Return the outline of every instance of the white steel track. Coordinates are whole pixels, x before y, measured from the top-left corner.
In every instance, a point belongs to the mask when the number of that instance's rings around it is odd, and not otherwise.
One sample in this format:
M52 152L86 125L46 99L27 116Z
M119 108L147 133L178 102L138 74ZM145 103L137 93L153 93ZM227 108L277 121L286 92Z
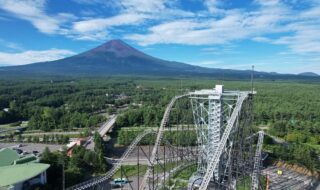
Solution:
M135 148L140 141L148 134L157 134L156 140L154 145L150 159L148 164L149 166L145 174L142 182L139 189L142 190L146 189L147 181L152 168L155 164L158 148L159 147L166 127L168 122L170 113L173 106L176 101L180 98L191 95L198 95L194 92L174 97L167 106L162 119L160 126L157 131L155 130L147 130L137 136L127 149L120 159L115 163L111 170L106 173L106 175L92 179L88 181L84 182L72 187L68 188L70 190L82 190L93 187L106 181L112 177L115 173L121 166L121 164L129 155ZM212 158L207 166L206 172L200 187L199 190L206 190L212 177L215 170L219 162L219 160L224 149L225 149L226 143L232 130L236 127L236 122L242 109L242 105L246 98L248 98L249 92L238 92L235 94L240 96L239 97L235 107L229 119L219 144ZM206 93L201 91L202 92L198 94ZM256 154L256 158L258 158ZM259 167L258 165L255 167ZM260 141L260 135L259 138ZM262 139L263 142L263 136ZM260 152L261 155L261 149Z
M121 166L121 164L129 155L136 147L139 142L147 135L152 134L152 133L156 134L158 133L154 130L147 130L142 133L138 135L126 150L125 152L120 159L117 160L117 161L109 171L103 176L95 178L92 179L66 189L79 190L83 190L92 187L105 181L112 177Z
M118 159L116 163L115 162L112 168L112 169L107 172L104 176L97 177L87 181L81 183L71 187L67 188L69 190L83 190L87 189L104 182L111 178L121 166L121 164L129 155L135 148L140 141L147 135L152 133L157 134L157 137L154 145L149 164L148 163L149 166L154 165L155 160L158 147L159 147L163 134L165 126L166 126L169 119L170 112L176 100L183 97L190 95L188 94L183 94L185 95L176 96L173 98L167 106L164 114L159 128L158 131L154 130L147 130L137 136L127 149L120 159ZM143 188L145 187L146 179L148 178L150 171L150 169L148 169L144 177L142 186L139 186Z
M262 147L263 143L264 135L264 131L258 131L259 135L256 150L254 160L254 165L252 177L251 190L258 190L259 184L259 174L260 170L261 154Z
M159 146L162 138L163 136L164 129L168 122L170 113L172 108L177 99L190 95L188 94L183 94L185 95L176 96L173 98L167 106L162 119L160 126L158 130L157 136L152 152L150 160L149 166L145 174L139 189L143 189L142 190L146 188L146 183L152 168L154 165L157 152Z

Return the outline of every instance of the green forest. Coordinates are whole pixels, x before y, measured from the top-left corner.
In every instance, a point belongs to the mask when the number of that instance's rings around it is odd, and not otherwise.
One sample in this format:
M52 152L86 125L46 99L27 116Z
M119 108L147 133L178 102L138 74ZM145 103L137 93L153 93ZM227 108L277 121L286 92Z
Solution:
M92 175L96 175L105 173L110 166L106 162L104 158L105 151L103 142L101 138L98 133L94 133L94 142L96 145L94 151L85 149L83 146L77 146L74 148L72 157L67 157L66 150L51 152L47 147L42 154L40 162L50 164L51 167L47 170L48 180L48 184L46 184L44 189L54 190L63 189L79 183ZM64 176L60 175L64 172ZM62 183L64 180L65 184Z
M30 79L0 80L0 125L22 121L29 121L27 130L51 131L56 129L67 131L84 128L94 128L106 119L100 113L119 114L116 123L116 131L113 135L117 138L119 144L127 145L136 134L127 132L129 128L159 127L165 107L173 96L197 89L213 88L215 84L223 84L225 89L242 90L251 90L251 83L246 81L217 80L205 78L175 78L114 77L110 78L96 78ZM254 126L258 129L264 129L269 134L289 143L286 147L266 141L265 150L269 152L272 157L303 165L314 170L320 170L319 162L320 142L320 81L274 81L258 79L254 84L254 88L257 92L254 98ZM182 112L191 112L187 99L176 105L180 113L173 111L172 121L175 122L175 118L187 115ZM184 121L193 122L193 118L184 118ZM129 134L130 138L125 137Z

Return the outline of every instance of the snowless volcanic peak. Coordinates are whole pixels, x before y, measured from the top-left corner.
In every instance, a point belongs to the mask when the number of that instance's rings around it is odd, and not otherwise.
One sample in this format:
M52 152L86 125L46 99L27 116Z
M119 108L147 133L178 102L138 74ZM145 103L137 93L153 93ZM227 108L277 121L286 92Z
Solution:
M89 51L88 53L99 53L103 52L116 54L114 55L117 57L123 57L134 56L145 57L149 57L149 56L135 49L124 42L120 40L111 40Z
M120 40L111 40L99 46L79 54L53 61L42 62L16 66L1 67L0 72L0 77L2 73L15 76L18 72L20 76L24 74L40 75L53 75L92 76L130 75L143 76L141 75L152 76L194 76L194 75L222 77L229 76L236 79L241 78L246 78L250 75L251 71L227 70L201 67L173 61L168 61L151 56L148 55L140 51ZM259 77L269 77L273 79L279 74L272 74L263 72L259 72ZM279 75L279 79L291 77L291 78L296 76L285 76ZM305 73L302 75L310 75L310 73Z

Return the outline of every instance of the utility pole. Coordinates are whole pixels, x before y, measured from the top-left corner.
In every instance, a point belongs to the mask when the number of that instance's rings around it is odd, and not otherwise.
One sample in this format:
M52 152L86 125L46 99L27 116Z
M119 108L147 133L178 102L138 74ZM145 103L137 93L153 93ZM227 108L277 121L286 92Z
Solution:
M253 90L253 86L254 72L254 65L252 65L251 79L251 89L253 94L254 88Z
M64 157L65 152L63 150L61 157L59 157L58 161L57 159L57 164L62 166L62 189L65 190L65 174L64 169L65 165L65 161L63 155Z
M63 190L65 190L65 176L64 167L65 163L64 165L64 159L62 162L62 186Z

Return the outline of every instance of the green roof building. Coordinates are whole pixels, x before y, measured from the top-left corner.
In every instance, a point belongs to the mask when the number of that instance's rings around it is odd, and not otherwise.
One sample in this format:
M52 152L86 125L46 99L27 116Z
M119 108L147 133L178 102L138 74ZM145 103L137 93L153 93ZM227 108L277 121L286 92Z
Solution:
M0 150L0 167L10 165L12 165L14 161L20 158L19 154L14 150L7 148L5 148Z
M16 151L8 148L0 149L0 190L8 189L13 190L20 190L29 189L32 185L37 184L44 184L47 182L46 175L46 170L51 166L48 164L44 164L38 163L38 158L33 155L20 156Z
M51 166L47 164L35 163L31 163L29 164L21 164L6 166L0 168L0 187L7 187L7 189L27 189L27 187L29 187L34 184L40 184L38 183L45 184L46 182L46 170Z

